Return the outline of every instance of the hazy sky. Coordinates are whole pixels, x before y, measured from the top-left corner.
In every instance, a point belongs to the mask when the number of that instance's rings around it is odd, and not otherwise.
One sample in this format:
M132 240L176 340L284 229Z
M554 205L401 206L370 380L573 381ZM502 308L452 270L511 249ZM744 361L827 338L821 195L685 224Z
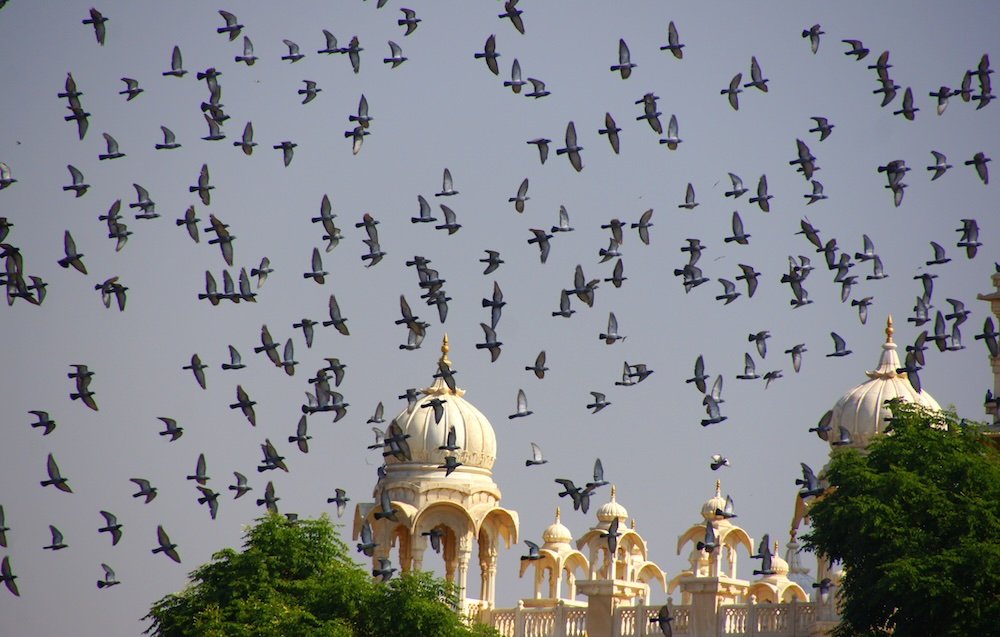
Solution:
M894 314L901 348L919 333L906 318L923 288L913 275L934 272L934 312L958 298L971 310L961 352L928 351L923 387L967 418L982 419L982 395L991 384L985 346L973 339L988 312L975 293L988 291L997 251L996 198L965 162L978 152L996 155L1000 138L997 104L980 109L955 97L940 117L928 92L958 84L997 38L1000 15L991 2L879 4L522 2L525 36L497 17L501 2L407 2L423 22L404 38L397 0L378 10L374 2L231 3L103 1L108 40L100 47L85 20L91 3L12 1L0 11L0 156L18 182L0 192L0 214L15 225L5 241L21 250L25 271L49 283L44 305L0 305L5 344L0 379L5 441L0 446L0 502L6 514L9 556L22 597L0 590L0 634L137 634L151 602L184 586L187 573L223 547L238 545L243 527L264 511L253 503L273 479L282 511L317 517L337 486L358 502L369 499L380 461L367 420L380 400L391 418L405 406L399 393L431 384L441 336L447 330L459 386L494 425L499 447L493 477L504 493L502 505L519 512L521 537L538 541L558 505L576 537L596 522L557 498L556 476L585 482L598 455L657 563L672 577L687 564L673 549L720 477L748 533L786 541L801 461L821 468L829 448L806 430L877 363L886 315ZM211 212L235 234L233 275L269 256L274 270L253 304L198 301L207 269L221 282L225 263L205 231L197 245L173 222L193 203L204 229ZM578 263L588 278L610 278L614 261L598 264L612 217L631 223L653 208L650 246L629 229L621 249L627 280L620 290L601 282L593 309L574 300L572 319L551 317ZM890 277L870 282L871 263L857 263L852 298L874 297L864 326L810 243L796 233L804 217L851 255L869 235ZM289 444L312 373L335 355L349 366L341 390L350 406L343 421L311 416L308 455ZM703 429L701 395L686 380L701 353L710 376L724 375L724 422ZM454 235L410 222L422 194L440 218L441 171L448 167L460 194L446 199L463 227ZM446 323L420 301L417 273L403 263L418 254L431 260L452 299ZM326 245L315 217L327 193L345 239L322 259L329 276L323 286L305 278L313 248ZM209 92L194 74L212 66L221 72L225 140L212 143L199 105ZM497 603L506 607L531 594L531 581L516 578L521 545L500 554ZM498 361L477 348L494 280L508 301L496 332L505 345ZM660 144L634 102L654 91L664 127L675 113L683 142L675 152ZM292 336L299 365L291 378L254 352L263 323L281 345ZM816 268L805 283L812 304L793 310L789 286L779 283L790 255L811 257ZM421 350L400 351L399 294L432 326ZM762 272L758 293L723 306L718 278L735 279L741 262ZM243 43L217 33L220 7L236 13L260 58L252 68L235 62ZM828 199L806 206L811 187L793 168L797 138L809 145ZM769 80L769 93L747 88L735 112L720 92L739 71L747 83L753 54ZM352 334L319 327L311 350L293 322L326 319L329 295L335 293ZM710 281L686 294L674 270L687 262L687 237L707 245L699 263ZM81 142L61 98L67 71L73 73L91 122ZM576 231L554 237L548 262L542 265L528 229L553 226L563 204ZM724 196L732 171L751 189L767 174L772 211ZM224 493L214 522L190 480L199 452L206 455L211 487ZM891 76L902 88L894 103L881 109L873 63L883 49L891 51ZM551 95L533 100L502 86L516 57L525 76L544 80ZM69 399L73 363L90 366L99 412ZM385 260L363 268L364 230L353 227L367 212L377 219ZM355 34L362 45L360 73L353 74L347 55L318 55L325 27L345 46ZM896 208L878 166L901 158L910 168L903 204ZM344 136L363 93L374 118L359 155ZM119 253L99 217L119 198L131 237ZM127 310L105 309L94 287L113 275L128 287ZM972 261L955 244L962 218L978 219L983 247ZM576 123L584 168L578 173L557 153L570 120ZM58 267L66 229L84 255L88 276ZM265 438L287 457L290 473L255 471ZM647 364L656 373L637 387L615 387L624 361ZM58 462L75 493L40 487L49 452ZM761 372L784 370L775 383L735 380L751 351ZM182 565L151 553L161 523L178 546ZM257 401L257 428L232 409L238 383ZM135 183L147 188L160 219L134 220ZM611 71L621 37L637 65L627 81ZM472 56L496 33L500 78ZM126 525L118 547L98 531L103 509ZM608 111L622 130L620 156L598 132ZM207 207L190 191L206 163L215 189ZM734 209L742 215L750 245L725 243ZM235 469L249 476L253 492L233 502L227 489ZM134 477L148 478L160 493L149 505L132 498ZM672 19L685 46L682 61L661 50ZM186 433L173 444L158 436L160 415L176 419ZM259 144L249 158L232 145L250 120ZM59 425L48 437L29 426L35 409L47 410ZM610 346L598 339L611 311L627 339ZM196 352L209 367L204 392L184 367ZM861 63L845 55L842 38L859 38L873 52ZM104 131L116 137L126 158L100 162ZM66 191L71 163L92 187L81 199ZM945 153L954 169L930 182L931 149ZM522 369L544 348L551 370L543 381ZM919 110L913 122L894 115L908 86ZM181 47L186 77L164 77L174 44ZM113 567L123 585L97 591L102 561ZM815 56L800 32L817 22L826 33ZM229 343L241 351L247 369L222 372ZM604 391L613 404L595 416L588 412L589 391ZM769 329L768 358L761 360L746 335ZM482 276L483 249L499 250L506 264ZM931 239L944 245L952 262L928 268ZM156 151L161 124L173 130L182 148ZM47 552L49 523L62 529L68 549ZM523 215L508 200L526 177L531 182ZM540 444L550 463L525 469L531 440ZM510 422L520 387L535 415ZM853 355L832 359L831 330L843 335ZM798 375L784 350L800 342L808 347ZM388 39L400 44L409 61L390 70ZM827 116L836 129L820 143L811 116ZM287 140L299 144L287 169L273 146ZM144 93L126 103L121 77L137 78ZM290 65L282 39L297 41L306 58ZM308 105L297 92L308 78L323 91ZM527 139L553 139L545 165ZM709 455L727 454L733 467L711 472ZM678 209L690 181L700 206Z

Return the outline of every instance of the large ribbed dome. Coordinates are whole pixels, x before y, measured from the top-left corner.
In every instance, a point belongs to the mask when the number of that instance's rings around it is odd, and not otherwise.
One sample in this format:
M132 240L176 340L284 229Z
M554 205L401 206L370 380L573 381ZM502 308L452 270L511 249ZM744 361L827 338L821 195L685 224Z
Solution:
M933 410L942 409L936 400L925 391L916 392L909 381L906 372L896 371L902 367L892 338L893 330L891 317L889 317L886 330L887 339L883 346L877 369L866 373L869 380L852 389L839 399L832 410L830 442L839 441L839 426L845 427L852 435L852 447L865 448L875 434L882 433L891 414L885 404L889 400L896 398Z
M454 454L464 467L491 470L496 458L496 440L495 433L488 419L474 406L463 398L465 391L459 388L450 388L442 378L438 378L430 387L422 390L423 396L393 419L393 426L397 427L407 436L410 453L410 462L414 463L439 465L444 463L445 457ZM448 433L451 427L455 427L457 452L438 449L446 443ZM446 339L440 364L450 366L447 356L447 343ZM387 455L387 465L400 464L400 460ZM435 417L435 404L438 400L441 413L440 420Z

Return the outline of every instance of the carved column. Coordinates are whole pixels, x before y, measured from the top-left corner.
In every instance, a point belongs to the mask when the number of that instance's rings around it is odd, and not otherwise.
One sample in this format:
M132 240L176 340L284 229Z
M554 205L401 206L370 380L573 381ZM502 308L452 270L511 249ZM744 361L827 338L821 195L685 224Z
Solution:
M415 571L423 571L423 556L426 549L426 540L422 538L412 543L411 552L412 569Z
M471 543L468 536L464 536L459 539L458 554L457 553L458 562L458 578L456 582L459 590L459 596L460 600L464 600L467 595L467 584L468 568L471 556Z
M490 607L493 607L495 599L495 587L497 552L496 546L489 546L484 549L481 546L480 555L481 583L481 595L480 599L488 603Z

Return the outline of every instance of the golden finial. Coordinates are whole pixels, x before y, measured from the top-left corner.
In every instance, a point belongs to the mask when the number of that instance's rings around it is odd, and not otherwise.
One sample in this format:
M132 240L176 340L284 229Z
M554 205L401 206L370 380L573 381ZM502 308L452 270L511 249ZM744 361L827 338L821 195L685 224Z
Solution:
M560 523L561 512L560 507L556 506L555 517L555 523L558 524Z
M611 488L611 501L614 502L616 501L616 485L612 485Z
M633 530L637 529L636 528L636 522L635 518L631 518L630 524L630 528Z
M721 480L717 479L715 485L716 493L716 497L721 497Z
M441 348L441 352L442 354L439 362L451 368L451 362L448 358L448 353L450 350L448 336L446 332L443 337Z
M893 343L893 336L894 332L892 314L888 315L885 331L886 337L886 344Z
M779 547L779 543L780 542L776 541L774 543L774 555L778 555Z

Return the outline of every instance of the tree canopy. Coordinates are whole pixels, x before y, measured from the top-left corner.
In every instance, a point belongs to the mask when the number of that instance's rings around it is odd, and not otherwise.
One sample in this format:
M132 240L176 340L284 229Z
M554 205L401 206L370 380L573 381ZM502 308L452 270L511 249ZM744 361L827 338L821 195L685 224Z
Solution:
M427 573L407 573L386 583L377 583L365 569L351 560L348 547L339 539L335 527L325 515L317 520L290 520L272 513L247 530L242 551L226 548L214 554L212 560L191 572L189 586L154 603L146 618L152 622L146 632L156 637L411 637L484 637L497 634L483 625L466 626L454 609L458 602L453 586Z
M804 536L805 547L844 565L841 593L841 622L834 633L839 636L888 634L900 637L935 635L960 636L994 634L1000 614L1000 453L977 426L958 421L954 414L926 411L909 403L891 402L892 419L886 435L877 437L864 452L849 448L834 453L825 474L831 489L810 507L812 531Z

